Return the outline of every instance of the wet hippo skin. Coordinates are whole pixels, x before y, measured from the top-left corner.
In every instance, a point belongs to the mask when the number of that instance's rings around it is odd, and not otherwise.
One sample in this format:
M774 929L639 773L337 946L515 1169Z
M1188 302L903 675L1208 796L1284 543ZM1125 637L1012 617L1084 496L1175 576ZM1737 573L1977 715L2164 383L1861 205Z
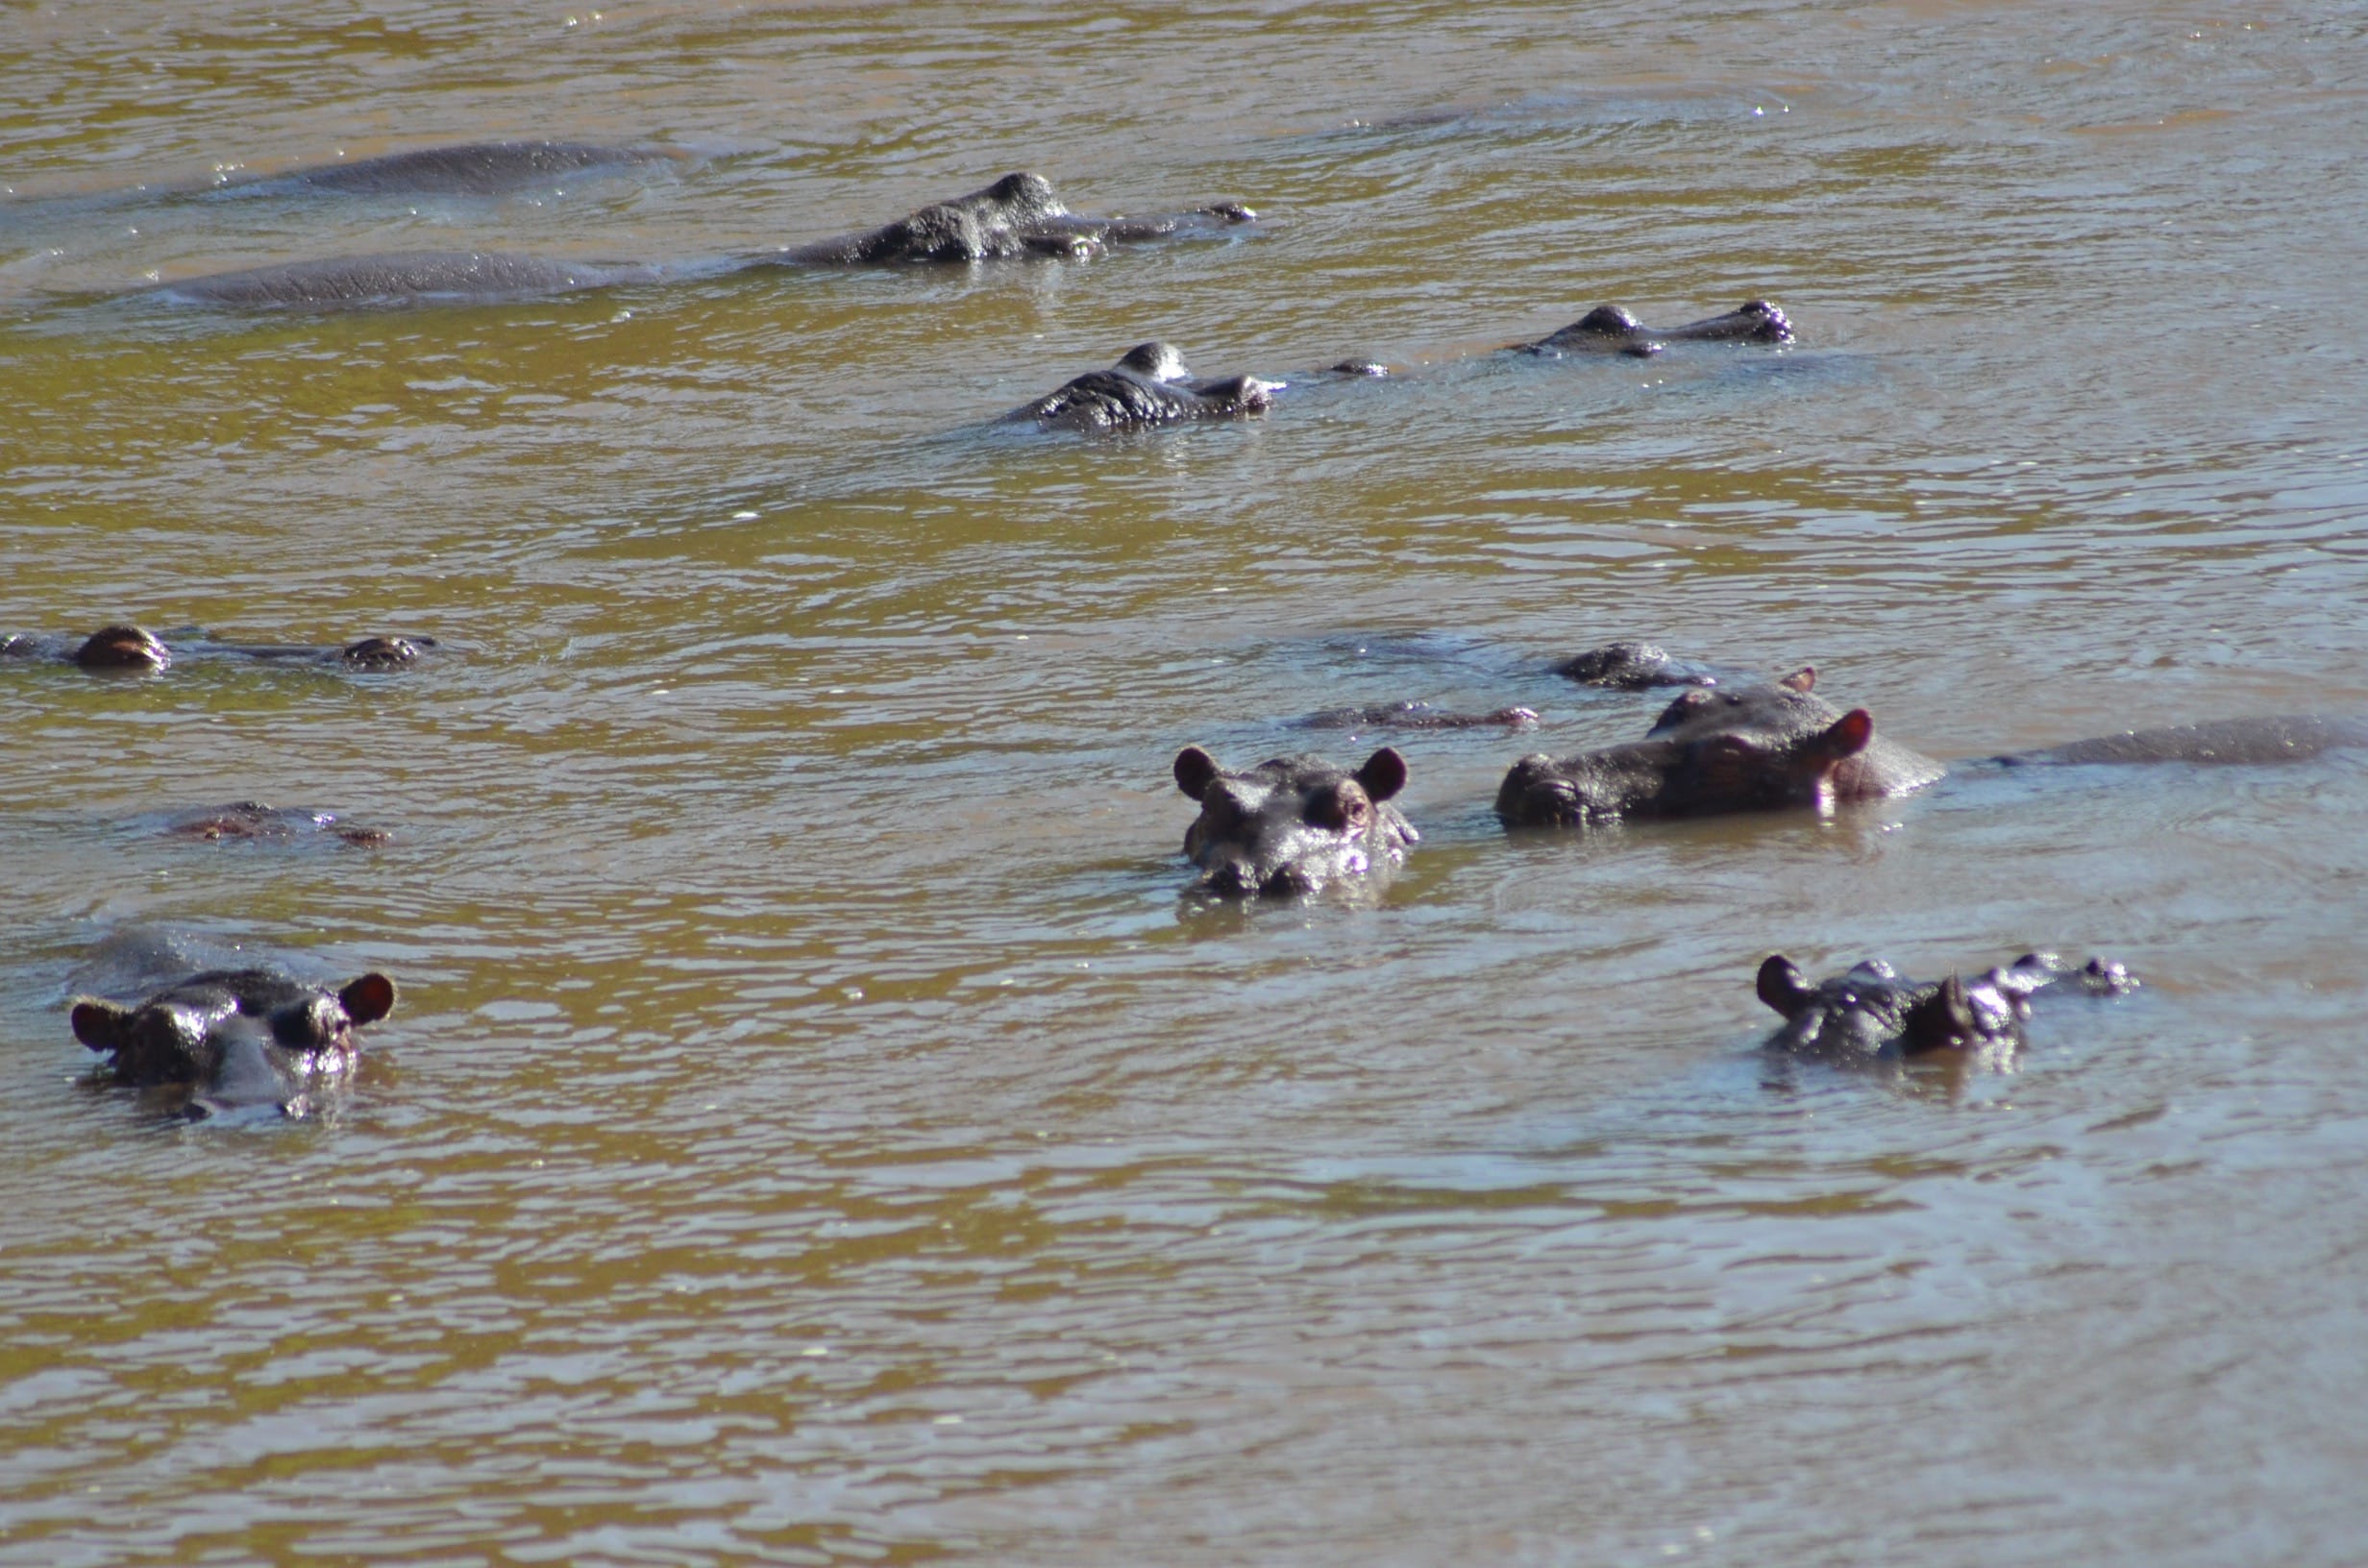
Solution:
M1178 349L1166 342L1146 342L1127 352L1111 369L1089 372L1005 416L1004 423L1030 423L1048 429L1117 431L1198 420L1244 418L1266 410L1278 384L1247 376L1194 380Z
M1296 895L1395 868L1419 835L1390 801L1404 786L1408 771L1400 753L1384 747L1352 772L1315 756L1281 757L1239 772L1225 771L1207 751L1194 746L1177 754L1172 771L1179 789L1202 807L1186 835L1184 853L1203 871L1196 891L1220 896Z
M1644 358L1662 353L1668 343L1703 341L1782 344L1793 341L1792 327L1784 312L1769 301L1751 301L1729 312L1671 329L1647 328L1626 309L1616 306L1599 306L1579 320L1540 340L1512 346L1514 351L1546 356L1614 354Z
M367 973L335 989L301 983L274 968L206 970L177 978L132 1004L92 997L78 998L71 1010L71 1026L77 1041L107 1059L113 1081L130 1087L186 1090L176 1102L185 1114L199 1115L241 1105L275 1105L291 1115L305 1113L304 1088L314 1079L341 1074L352 1066L355 1030L387 1017L395 1004L395 984L382 973Z
M1842 974L1813 986L1795 964L1779 953L1764 960L1756 976L1756 994L1786 1020L1767 1042L1768 1048L1789 1054L1839 1060L1891 1060L2017 1044L2035 994L2046 990L2094 996L2121 996L2137 985L2122 966L2097 958L2076 967L2051 953L2033 953L1966 980L1955 974L1939 982L1906 981L1881 960L1861 963Z

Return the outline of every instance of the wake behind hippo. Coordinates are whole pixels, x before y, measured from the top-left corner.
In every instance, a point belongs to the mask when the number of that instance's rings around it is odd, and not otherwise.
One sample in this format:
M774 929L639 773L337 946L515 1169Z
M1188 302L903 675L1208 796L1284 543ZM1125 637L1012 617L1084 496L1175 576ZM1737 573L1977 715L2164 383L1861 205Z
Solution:
M1082 257L1112 245L1171 237L1217 234L1255 219L1250 208L1232 203L1148 216L1088 217L1071 213L1044 176L1017 172L968 195L933 204L883 227L836 238L705 262L567 261L496 252L459 251L399 253L285 263L160 282L148 291L163 299L228 307L333 306L550 296L592 289L721 276L761 267L828 267L978 262L1024 256Z
M256 195L301 191L319 191L352 195L416 195L498 196L539 187L574 176L683 165L699 160L699 155L672 148L547 140L523 140L470 143L422 148L294 169L276 175L227 181L213 189L222 195Z
M1003 423L1031 423L1045 429L1082 431L1117 431L1200 420L1245 418L1266 411L1278 385L1247 375L1201 380L1192 380L1180 351L1172 344L1154 341L1137 345L1109 369L1089 372L1003 417Z

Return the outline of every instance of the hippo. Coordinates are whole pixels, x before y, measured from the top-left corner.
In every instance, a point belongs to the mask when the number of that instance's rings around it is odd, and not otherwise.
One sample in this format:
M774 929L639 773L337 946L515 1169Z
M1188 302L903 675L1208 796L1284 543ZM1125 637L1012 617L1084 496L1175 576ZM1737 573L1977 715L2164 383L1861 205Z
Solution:
M1641 741L1556 760L1540 753L1517 760L1500 787L1496 812L1508 826L1589 826L1624 819L1696 815L1884 798L1920 791L1946 776L1947 765L1875 735L1872 718L1863 707L1840 712L1814 695L1815 670L1807 666L1776 681L1742 686L1690 688L1673 698ZM2368 723L2341 718L2273 716L2134 731L1981 761L2004 767L2183 762L2206 765L2258 764L2305 760L2336 748L2368 746Z
M2030 1017L2032 995L2048 988L2098 997L2125 995L2138 984L2120 964L2094 958L2078 967L2052 953L2034 952L1966 981L1958 975L1929 984L1904 980L1886 962L1869 960L1813 988L1797 966L1781 954L1768 957L1757 970L1756 994L1786 1020L1766 1043L1769 1049L1793 1055L1842 1061L1899 1061L1939 1052L1977 1053L1996 1048L2010 1052L2020 1044L2020 1025Z
M696 162L697 155L666 147L608 145L570 141L528 140L483 142L424 148L294 169L268 177L227 180L213 188L223 195L277 194L289 191L322 191L341 194L496 196L540 186L571 176Z
M307 1115L313 1105L307 1087L346 1075L355 1061L354 1031L387 1017L394 1005L397 988L386 975L371 971L334 989L303 983L274 968L202 970L174 979L132 1005L89 996L78 998L71 1009L71 1030L87 1048L106 1057L114 1083L162 1092L158 1101L194 1118L247 1105L271 1105L291 1117Z
M1237 203L1222 203L1164 214L1097 218L1071 213L1045 176L1017 171L977 191L925 208L880 228L780 250L753 260L810 266L845 266L929 262L972 262L1030 255L1079 257L1113 244L1215 233L1255 220L1255 211Z
M1620 640L1573 655L1551 666L1552 673L1580 683L1610 690L1638 691L1665 686L1712 686L1720 683L1717 674L1705 666L1673 657L1659 646L1646 641Z
M1180 351L1166 342L1146 342L1125 353L1111 369L1089 372L1005 416L1002 423L1032 423L1045 429L1096 431L1130 429L1195 420L1242 418L1266 411L1279 383L1246 376L1201 380L1191 380Z
M356 846L376 847L391 842L392 835L383 829L349 822L330 812L273 807L258 801L242 800L176 814L163 824L162 832L169 837L206 842L293 844L306 839L322 838Z
M107 626L82 640L39 634L14 634L0 638L0 657L69 663L87 670L153 674L168 669L180 657L228 655L272 662L310 663L369 672L396 671L417 663L437 646L435 638L372 635L342 646L246 644L220 642L197 634L171 646L144 628L126 624Z
M1398 866L1419 835L1390 801L1405 785L1408 765L1396 750L1383 747L1352 773L1316 756L1276 757L1242 772L1225 772L1206 750L1191 746L1176 755L1172 772L1179 788L1202 809L1185 836L1184 853L1204 871L1195 891L1218 896L1302 895Z
M1646 358L1662 353L1670 341L1707 341L1785 344L1794 341L1791 325L1782 309L1768 301L1753 300L1725 314L1669 329L1649 329L1620 306L1599 306L1574 323L1540 340L1511 346L1512 351L1551 357L1589 354L1615 354Z
M1681 817L1801 805L1823 807L1868 793L1878 766L1897 769L1901 791L1921 764L1936 779L1939 767L1887 743L1869 756L1876 745L1872 718L1863 708L1838 714L1812 695L1815 671L1806 668L1771 684L1736 690L1693 686L1672 703L1643 740L1562 758L1534 753L1516 762L1500 787L1494 809L1507 826L1582 827L1642 818Z
M979 261L1021 256L1082 257L1113 244L1216 233L1255 220L1252 209L1230 202L1167 214L1097 218L1071 214L1042 175L1016 172L980 190L925 208L880 228L836 238L693 264L560 260L480 251L398 253L284 263L160 282L147 291L176 302L234 307L323 306L546 296L593 289L722 276L759 267L838 267Z
M1535 710L1516 705L1484 713L1468 713L1439 709L1422 700L1405 700L1397 702L1323 710L1291 722L1294 727L1312 729L1354 729L1377 727L1421 730L1446 730L1495 727L1517 731L1536 728L1540 721Z

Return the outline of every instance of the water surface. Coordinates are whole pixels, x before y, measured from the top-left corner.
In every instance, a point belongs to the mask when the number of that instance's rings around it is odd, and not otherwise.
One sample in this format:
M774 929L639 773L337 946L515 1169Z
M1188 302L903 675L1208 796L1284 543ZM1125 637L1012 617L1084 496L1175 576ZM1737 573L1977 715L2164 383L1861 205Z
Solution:
M2361 967L2368 766L1961 775L1926 797L1839 812L1509 842L1487 805L1512 756L1633 737L1659 705L1550 677L1547 659L1624 634L1770 673L1807 662L1891 734L1944 758L2244 712L2368 712L2360 214L2368 27L2346 7L1969 4L1007 8L384 7L326 17L169 0L138 10L17 8L0 35L0 629L85 630L119 617L271 643L419 631L448 656L398 677L193 662L156 681L0 668L0 1562L2346 1563L2364 1534ZM1252 236L969 271L737 275L550 300L345 314L208 314L123 294L148 282L322 255L482 245L568 257L696 260L861 228L1027 166L1091 211L1244 199L1267 219ZM309 1123L164 1127L94 1084L64 1018L76 968L110 933L156 925L405 988L350 1094ZM1542 731L1320 737L1344 761L1399 744L1424 845L1377 902L1235 911L1186 907L1173 751L1199 743L1238 765L1311 744L1295 715L1398 698L1540 709ZM1758 1058L1757 962L1980 968L2037 944L2124 960L2147 989L2040 1017L2019 1073L1959 1084L1784 1070ZM1155 335L1214 375L1387 359L1393 381L1296 384L1263 421L1101 443L993 430L996 415ZM491 200L210 195L215 181L437 142L534 135L674 145L703 161ZM1493 355L1609 300L1667 322L1778 299L1800 344L1561 364ZM244 796L343 812L396 833L379 851L172 844L152 814Z

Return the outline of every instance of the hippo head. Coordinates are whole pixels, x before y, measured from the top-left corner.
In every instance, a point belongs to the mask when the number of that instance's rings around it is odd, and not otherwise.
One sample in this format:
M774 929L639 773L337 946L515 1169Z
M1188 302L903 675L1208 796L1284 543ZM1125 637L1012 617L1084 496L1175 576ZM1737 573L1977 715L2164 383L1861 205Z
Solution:
M1744 728L1720 730L1678 740L1675 765L1666 772L1658 804L1660 815L1695 815L1805 805L1830 809L1837 798L1836 772L1873 743L1874 729L1871 714L1862 707L1841 715L1823 727L1793 733Z
M2026 1007L2020 996L1983 982L1970 989L1955 974L1936 985L1904 981L1882 960L1862 961L1838 977L1813 986L1793 962L1779 953L1763 962L1756 978L1757 996L1786 1020L1772 1043L1790 1052L1838 1057L1912 1057L1945 1048L1960 1049L2010 1041Z
M129 671L145 673L165 670L171 663L170 650L153 634L136 625L120 625L101 628L78 647L71 661L85 669Z
M1154 341L1137 345L1119 359L1116 368L1159 382L1172 382L1188 379L1190 374L1180 349L1166 341Z
M341 648L337 653L338 661L349 668L375 670L395 669L417 662L422 656L423 648L435 646L432 638L408 639L404 637L369 636Z
M74 1005L70 1020L76 1037L92 1051L111 1055L116 1078L135 1085L203 1084L215 1078L234 1055L263 1053L271 1047L308 1057L349 1049L352 1030L386 1017L395 1002L395 984L382 973L367 973L336 991L306 986L269 970L214 971L192 976L133 1006L86 997Z
M1395 866L1418 836L1399 811L1387 803L1406 783L1407 764L1394 748L1381 747L1352 773L1313 756L1275 758L1246 772L1228 772L1206 751L1194 746L1179 753L1172 768L1179 789L1202 807L1186 836L1185 852L1204 871L1198 890L1224 896L1306 894L1335 881Z

